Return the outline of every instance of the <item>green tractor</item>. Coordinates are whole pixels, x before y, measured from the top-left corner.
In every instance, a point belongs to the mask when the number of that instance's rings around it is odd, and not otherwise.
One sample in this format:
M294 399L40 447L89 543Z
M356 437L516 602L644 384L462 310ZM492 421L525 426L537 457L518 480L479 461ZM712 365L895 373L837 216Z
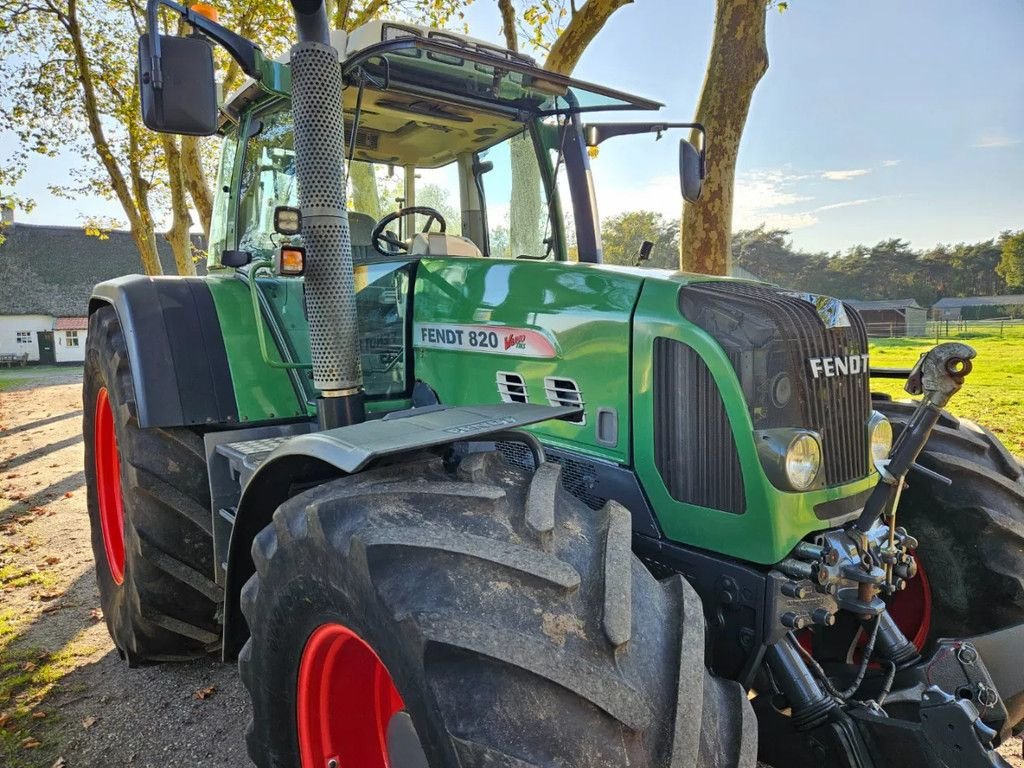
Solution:
M543 71L529 58L464 36L389 22L371 23L348 34L329 31L322 0L293 0L298 40L285 61L271 61L250 42L172 0L149 0L149 31L139 42L144 121L155 131L224 136L207 277L128 277L97 285L91 303L84 386L86 466L93 545L105 619L118 650L130 665L207 656L236 660L253 704L248 753L263 768L571 768L788 765L899 766L1004 766L995 749L1024 718L1024 487L1021 467L992 435L941 410L969 374L974 352L961 344L940 345L910 371L870 371L865 324L842 302L754 282L603 265L589 152L617 136L685 129L702 140L679 142L682 197L696 200L704 174L703 128L662 122L600 123L602 110L657 110L655 102ZM220 104L213 48L221 46L251 79ZM919 402L904 404L871 397L870 375L901 375ZM189 36L160 35L156 21L161 8L181 16Z

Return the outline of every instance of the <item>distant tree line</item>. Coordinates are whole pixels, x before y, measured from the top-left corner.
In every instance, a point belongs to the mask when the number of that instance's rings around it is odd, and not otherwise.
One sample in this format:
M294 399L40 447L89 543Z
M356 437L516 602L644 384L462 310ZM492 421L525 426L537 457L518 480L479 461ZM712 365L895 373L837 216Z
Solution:
M873 246L858 245L837 253L808 253L794 249L788 230L763 227L733 233L731 241L732 263L763 280L805 291L863 300L913 298L927 308L943 297L983 296L1008 293L1024 293L1024 231L1002 233L998 238L981 242L939 246L919 251L900 238L885 239ZM631 211L607 218L602 227L605 262L615 264L636 264L641 244L646 239L656 244L645 266L677 269L679 249L679 224L653 211Z

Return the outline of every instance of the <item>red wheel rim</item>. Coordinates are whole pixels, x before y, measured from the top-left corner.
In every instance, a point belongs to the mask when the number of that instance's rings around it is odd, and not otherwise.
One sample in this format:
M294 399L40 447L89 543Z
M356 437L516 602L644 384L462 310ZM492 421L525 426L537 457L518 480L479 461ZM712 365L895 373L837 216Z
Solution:
M123 501L120 474L120 460L112 410L109 400L108 391L105 387L99 390L96 401L94 423L94 458L96 474L99 517L106 558L112 579L117 584L123 584L125 558Z
M908 581L906 589L894 594L888 605L888 612L902 632L920 651L924 648L930 631L932 608L932 599L929 581L922 563L918 557L918 571L915 577Z
M391 768L388 757L387 732L392 716L404 709L404 704L386 667L369 645L349 629L339 624L324 624L315 630L306 643L299 666L297 693L297 726L302 768L328 768L333 760L339 768Z

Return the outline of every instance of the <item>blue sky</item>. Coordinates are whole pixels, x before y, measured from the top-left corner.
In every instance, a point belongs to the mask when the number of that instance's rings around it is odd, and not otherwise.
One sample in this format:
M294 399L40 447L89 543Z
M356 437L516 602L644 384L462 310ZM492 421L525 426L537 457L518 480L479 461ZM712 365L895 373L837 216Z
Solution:
M921 248L940 242L974 241L996 236L1001 230L1024 228L1024 47L1020 43L1024 12L1022 0L983 0L974 4L942 0L791 0L787 13L769 12L768 25L770 68L755 93L740 154L734 228L765 224L791 229L798 248L833 251L898 235ZM580 78L636 92L667 103L661 115L668 120L692 120L711 38L712 0L639 0L617 12L586 53L575 73ZM602 215L641 205L678 216L679 195L675 177L675 143L672 137L657 143L646 137L606 143L594 163ZM19 192L36 197L39 207L19 220L74 224L81 215L117 215L118 208L95 201L73 203L51 199L45 192L46 180L62 172L62 161L37 162ZM494 3L476 0L466 15L472 35L500 42L500 23Z

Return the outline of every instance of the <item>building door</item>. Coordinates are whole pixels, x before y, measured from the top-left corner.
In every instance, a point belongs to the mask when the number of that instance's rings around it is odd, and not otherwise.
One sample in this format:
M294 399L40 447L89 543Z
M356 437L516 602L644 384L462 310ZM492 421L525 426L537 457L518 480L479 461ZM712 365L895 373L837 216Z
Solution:
M54 337L52 331L37 331L39 354L39 360L40 364L55 364Z

